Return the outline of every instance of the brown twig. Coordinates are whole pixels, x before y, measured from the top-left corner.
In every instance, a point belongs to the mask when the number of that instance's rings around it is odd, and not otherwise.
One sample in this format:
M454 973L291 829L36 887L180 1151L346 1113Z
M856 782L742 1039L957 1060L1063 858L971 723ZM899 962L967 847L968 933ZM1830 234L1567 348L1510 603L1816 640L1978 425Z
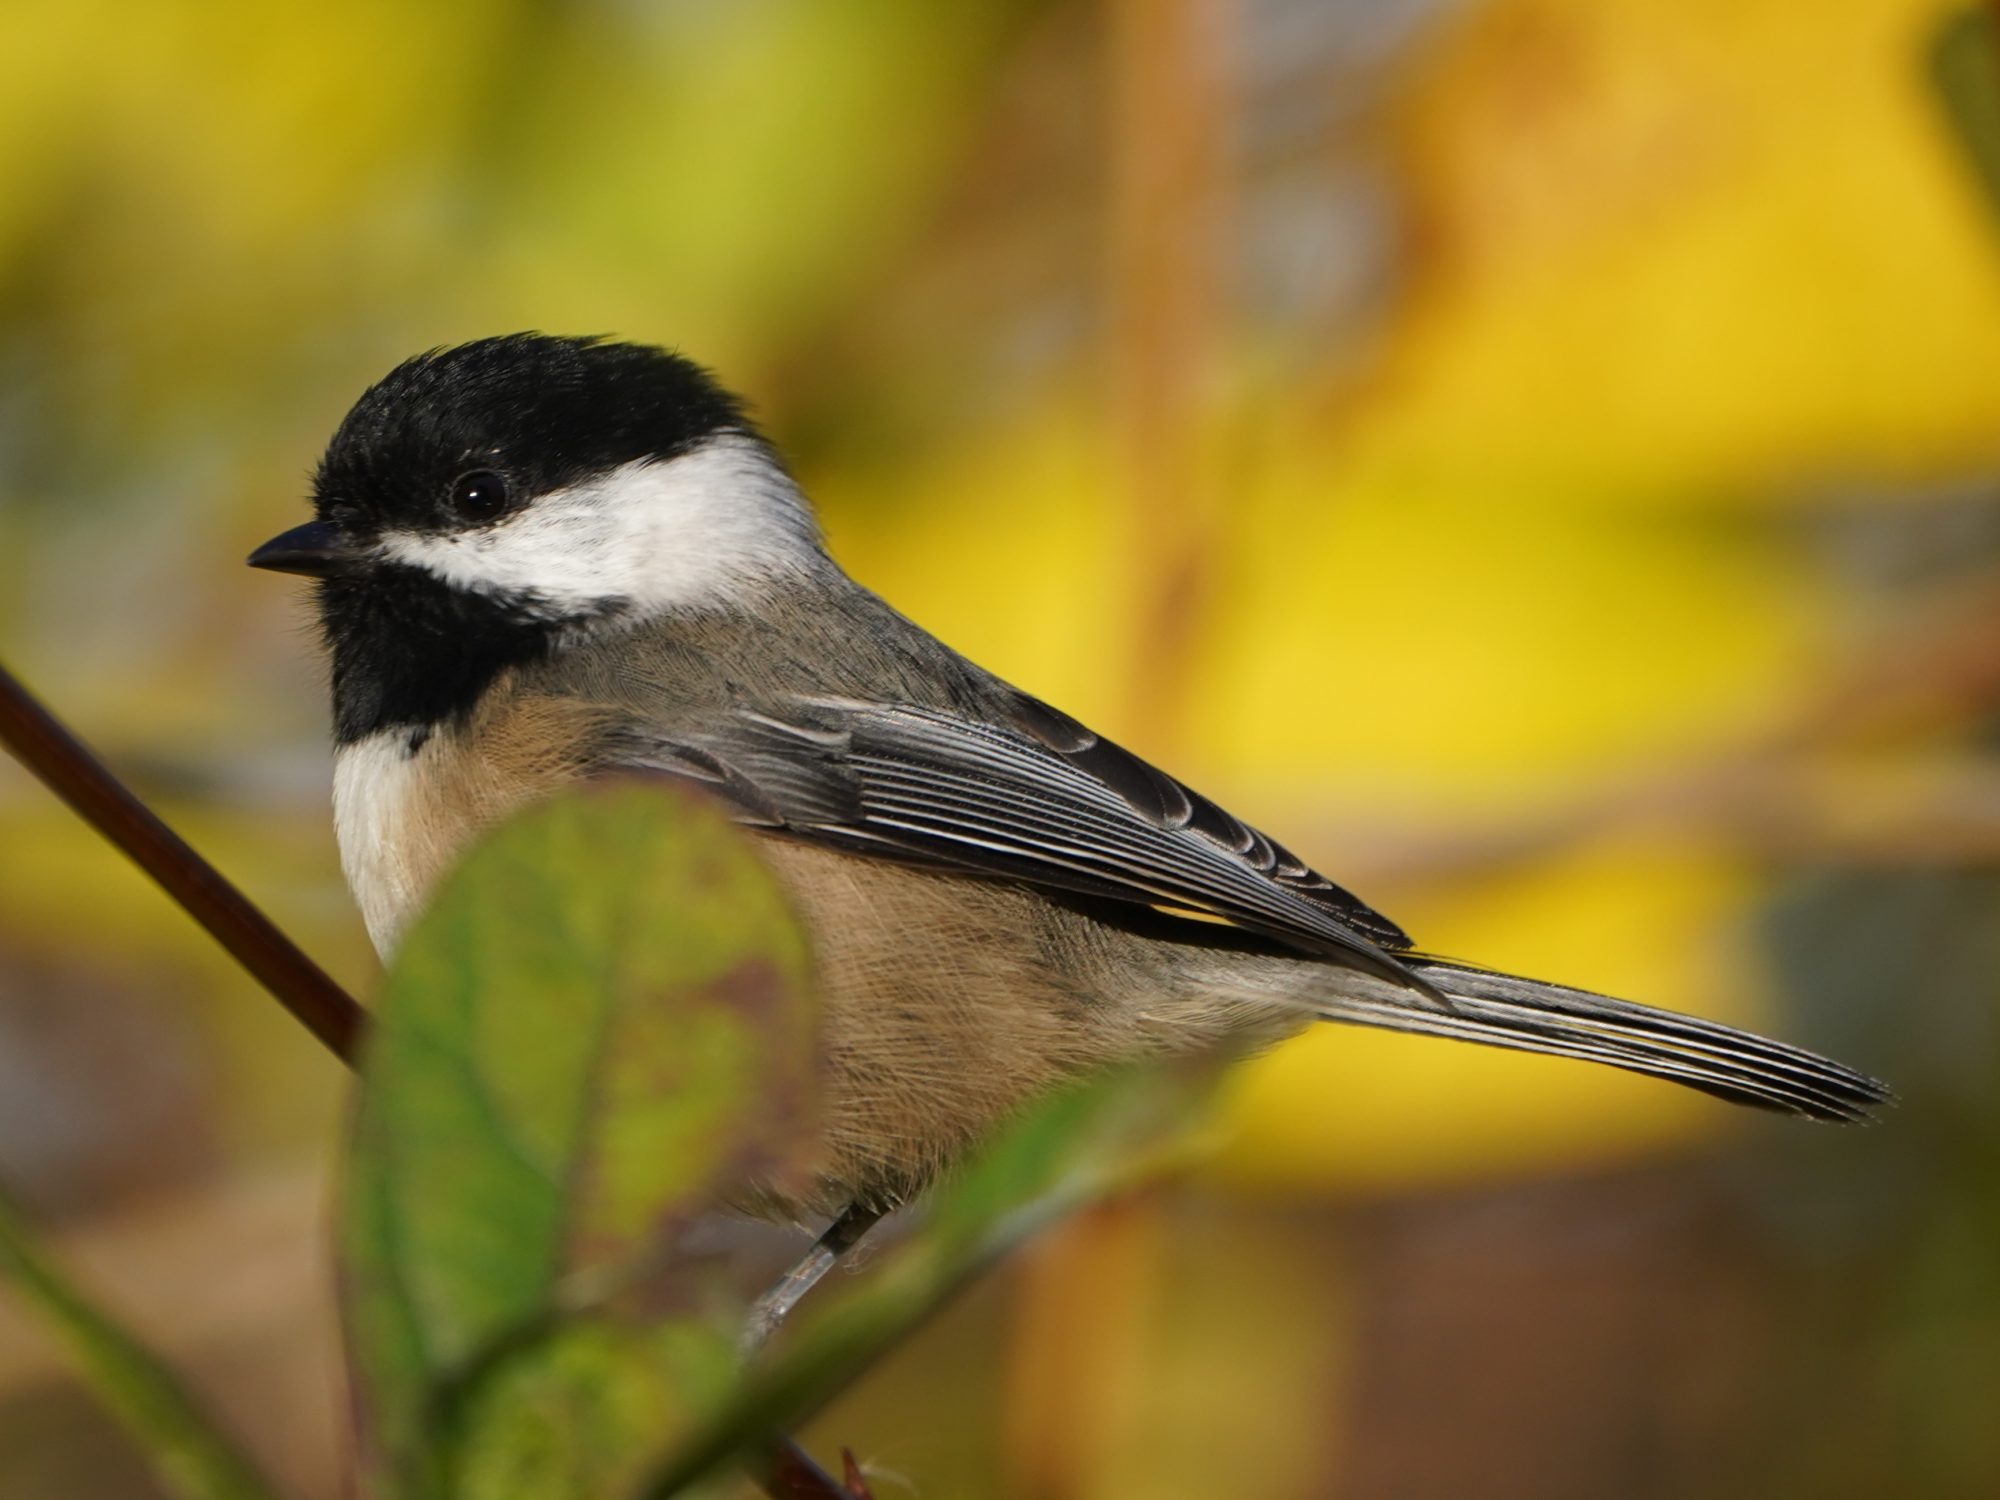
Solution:
M1127 678L1134 690L1124 707L1128 733L1153 747L1171 746L1186 728L1184 695L1177 692L1213 601L1222 538L1216 515L1217 408L1212 388L1225 314L1233 177L1229 147L1235 108L1233 9L1215 0L1112 0L1107 41L1107 343L1109 394L1126 492L1125 541L1140 588Z
M4 667L0 664L0 739L33 774L156 882L289 1011L341 1060L353 1064L365 1018L362 1008L249 900L138 799Z
M0 665L0 742L66 803L150 877L342 1062L356 1064L367 1013L242 893L133 794L4 667ZM850 1493L790 1439L779 1438L769 1452L763 1487L776 1500L846 1500Z
M1890 863L1991 862L2000 848L2000 803L1989 759L1919 763L1903 756L1904 781L1871 766L1842 766L1838 751L1911 724L1966 726L2000 707L2000 584L1987 581L1923 612L1854 653L1759 732L1676 763L1593 786L1487 826L1402 834L1373 847L1349 825L1300 839L1301 847L1342 842L1350 876L1401 886L1473 878L1540 859L1612 831L1649 827L1715 831L1738 847L1769 857ZM1907 775L1911 770L1930 772L1929 785Z
M791 1440L785 1439L778 1443L769 1456L769 1463L762 1482L765 1492L775 1500L849 1500L852 1492L843 1486Z
M868 1485L860 1464L851 1450L842 1448L845 1493L853 1500L873 1500L872 1492Z

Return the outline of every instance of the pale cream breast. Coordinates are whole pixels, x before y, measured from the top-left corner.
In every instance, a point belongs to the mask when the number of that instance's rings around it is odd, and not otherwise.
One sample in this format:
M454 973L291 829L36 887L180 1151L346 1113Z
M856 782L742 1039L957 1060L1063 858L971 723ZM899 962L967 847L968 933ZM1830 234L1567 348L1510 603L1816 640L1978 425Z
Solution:
M465 723L422 734L403 728L386 730L337 750L333 777L335 828L344 872L375 947L385 958L449 865L479 833L504 816L587 774L589 749L603 713L573 700L517 696L504 684L491 691Z
M333 795L335 830L344 874L376 949L386 958L421 894L420 867L428 869L430 859L414 856L409 832L413 819L419 819L429 777L420 752L410 751L408 730L390 729L338 749L334 758Z

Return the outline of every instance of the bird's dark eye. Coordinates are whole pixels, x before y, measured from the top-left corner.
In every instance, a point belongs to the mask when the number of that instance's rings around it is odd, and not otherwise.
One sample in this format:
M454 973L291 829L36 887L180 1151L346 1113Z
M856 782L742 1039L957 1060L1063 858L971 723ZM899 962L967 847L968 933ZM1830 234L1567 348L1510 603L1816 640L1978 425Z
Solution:
M512 500L508 483L502 474L490 470L477 470L461 475L453 482L450 493L450 506L459 519L469 523L487 523L500 518L511 508Z

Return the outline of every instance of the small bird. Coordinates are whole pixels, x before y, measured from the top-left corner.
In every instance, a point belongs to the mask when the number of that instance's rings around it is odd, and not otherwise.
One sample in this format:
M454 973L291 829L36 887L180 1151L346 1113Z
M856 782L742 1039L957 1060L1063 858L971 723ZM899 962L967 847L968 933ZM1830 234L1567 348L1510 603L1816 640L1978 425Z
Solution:
M1822 1120L1859 1121L1888 1096L1874 1079L1803 1050L1715 1023L1425 955L1397 925L1199 792L957 654L848 576L826 551L812 508L739 401L687 358L631 343L519 333L437 350L409 359L362 395L335 434L313 481L315 518L252 553L252 566L312 577L331 668L335 826L345 873L375 945L386 957L454 856L493 821L584 777L647 772L705 787L753 834L807 930L817 967L825 1084L819 1198L792 1210L903 1203L1025 1102L1082 1073L1138 1057L1267 1046L1319 1018L1607 1063L1750 1104Z

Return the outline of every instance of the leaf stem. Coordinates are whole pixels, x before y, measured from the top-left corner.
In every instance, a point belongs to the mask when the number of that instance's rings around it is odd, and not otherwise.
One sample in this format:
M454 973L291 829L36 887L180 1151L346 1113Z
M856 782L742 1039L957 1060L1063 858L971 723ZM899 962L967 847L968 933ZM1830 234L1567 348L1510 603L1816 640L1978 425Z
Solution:
M22 1213L4 1190L0 1190L0 1267L61 1337L101 1398L141 1442L165 1487L186 1500L276 1500L277 1493L226 1437L168 1367L107 1317L42 1254Z

